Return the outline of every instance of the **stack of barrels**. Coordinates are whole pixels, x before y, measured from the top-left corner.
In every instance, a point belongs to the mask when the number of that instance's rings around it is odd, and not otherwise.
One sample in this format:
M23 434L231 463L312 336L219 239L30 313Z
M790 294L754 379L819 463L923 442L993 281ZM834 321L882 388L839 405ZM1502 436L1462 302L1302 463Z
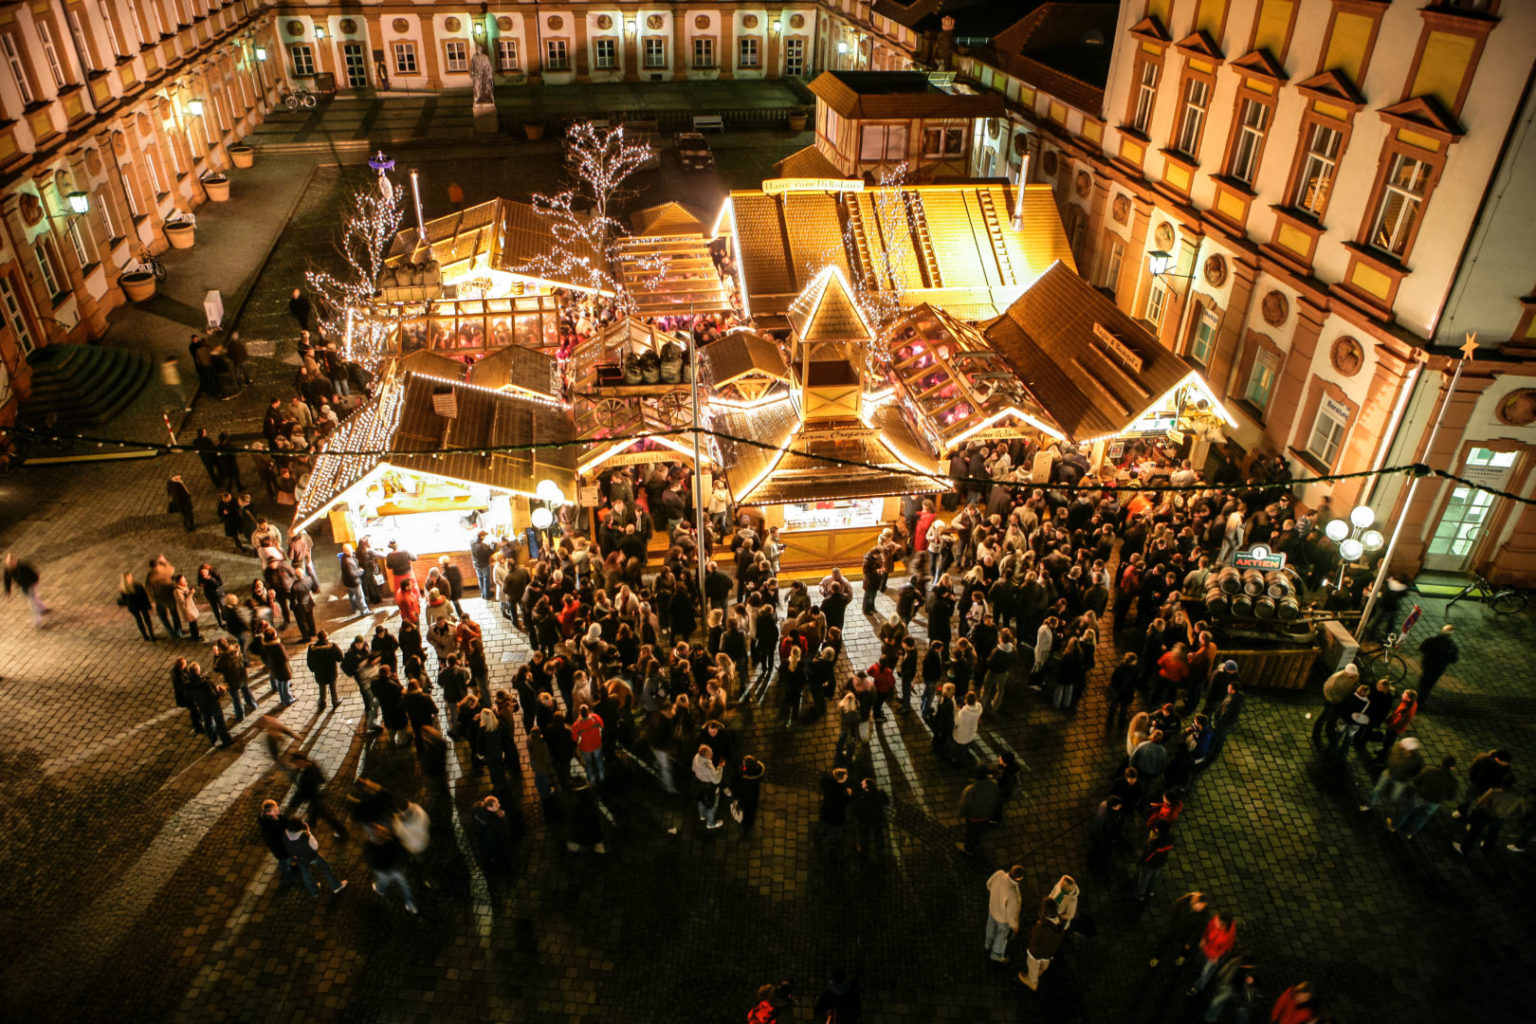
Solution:
M1229 618L1270 621L1274 620L1289 621L1298 617L1300 608L1293 579L1282 571L1264 571L1224 566L1207 576L1204 601L1212 618L1221 619Z

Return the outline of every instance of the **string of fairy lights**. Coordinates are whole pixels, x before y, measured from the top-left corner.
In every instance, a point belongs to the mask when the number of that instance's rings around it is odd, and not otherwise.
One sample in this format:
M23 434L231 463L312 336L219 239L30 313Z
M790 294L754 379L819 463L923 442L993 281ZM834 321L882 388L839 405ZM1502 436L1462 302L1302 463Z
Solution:
M1362 471L1296 477L1287 482L1287 486L1332 483L1348 480L1397 476L1440 479L1525 505L1536 505L1536 497L1523 496L1420 463L1413 463ZM1113 489L1116 493L1155 492L1159 494L1200 493L1218 489L1207 483L1188 485L1134 481L1130 482L1040 483L1008 477L949 477L956 485L1034 487L1065 494ZM99 449L115 448L159 455L203 453L191 444L121 439L17 427L17 435L55 443L93 444ZM488 456L589 447L593 439L578 439L560 442L452 447L430 453L433 460L457 455ZM896 468L790 446L783 452L831 466L887 472ZM333 452L325 449L311 454L384 460L394 456L419 458L429 453L416 449L398 449L385 446ZM600 443L609 444L694 434L693 427L679 427L603 437ZM703 436L777 452L781 446L702 426L697 432ZM221 446L220 452L268 456L310 454L239 445ZM1241 483L1220 490L1265 490L1265 483Z

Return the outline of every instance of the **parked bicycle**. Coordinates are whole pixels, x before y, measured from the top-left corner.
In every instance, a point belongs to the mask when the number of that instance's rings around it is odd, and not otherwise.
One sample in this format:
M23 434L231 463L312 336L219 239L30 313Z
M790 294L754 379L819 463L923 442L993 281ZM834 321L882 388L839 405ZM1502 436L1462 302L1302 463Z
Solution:
M310 109L317 105L317 98L313 92L307 88L300 86L284 90L282 98L285 105L289 110L296 110L301 108Z
M166 270L161 262L147 247L140 251L135 259L129 261L123 268L124 273L143 272L151 273L157 282L163 282L166 277Z
M1471 582L1453 597L1446 607L1447 613L1459 600L1472 599L1490 605L1497 614L1511 614L1521 611L1526 607L1529 596L1527 592L1513 588L1497 588L1479 573L1475 573Z
M1405 638L1402 634L1391 632L1374 650L1367 652L1363 646L1357 654L1357 664L1359 664L1362 678L1370 685L1383 678L1396 687L1405 678L1407 671L1407 663L1398 650Z

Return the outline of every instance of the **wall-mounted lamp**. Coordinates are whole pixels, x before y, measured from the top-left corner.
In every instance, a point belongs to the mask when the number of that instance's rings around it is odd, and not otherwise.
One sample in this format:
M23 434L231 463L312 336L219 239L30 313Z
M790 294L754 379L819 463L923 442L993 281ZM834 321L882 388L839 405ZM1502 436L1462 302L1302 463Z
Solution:
M632 37L636 35L638 26L636 20L630 20L625 23L625 31L627 36Z
M317 26L315 29L315 38L322 41L325 37L325 29Z
M188 102L188 112L193 116L202 117L204 112L204 105L202 100L194 99Z
M773 35L779 35L782 30L782 24L778 21L773 21L771 24L771 31Z
M482 37L485 33L485 27L483 23L476 21L473 26L473 35L477 37Z
M1171 254L1163 250L1152 250L1148 254L1149 269L1154 277L1164 277L1192 279L1194 275L1190 274L1169 273L1175 262Z
M66 198L70 209L73 213L79 215L87 213L89 209L89 197L88 193L81 191L75 191L68 193Z
M261 62L265 62L267 59L267 51L265 47L256 47L255 52L256 59Z
M836 48L838 54L843 55L847 54L848 50L847 42L839 41Z

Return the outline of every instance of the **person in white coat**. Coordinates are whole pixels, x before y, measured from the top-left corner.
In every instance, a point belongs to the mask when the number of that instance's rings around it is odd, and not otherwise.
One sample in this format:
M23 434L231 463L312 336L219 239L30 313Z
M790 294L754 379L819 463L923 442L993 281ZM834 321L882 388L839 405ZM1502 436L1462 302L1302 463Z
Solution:
M991 960L995 962L1007 962L1007 943L1018 931L1021 906L1020 882L1024 879L1024 868L1018 864L1005 871L1001 869L994 872L986 883L989 896L989 904L985 935L986 949Z

